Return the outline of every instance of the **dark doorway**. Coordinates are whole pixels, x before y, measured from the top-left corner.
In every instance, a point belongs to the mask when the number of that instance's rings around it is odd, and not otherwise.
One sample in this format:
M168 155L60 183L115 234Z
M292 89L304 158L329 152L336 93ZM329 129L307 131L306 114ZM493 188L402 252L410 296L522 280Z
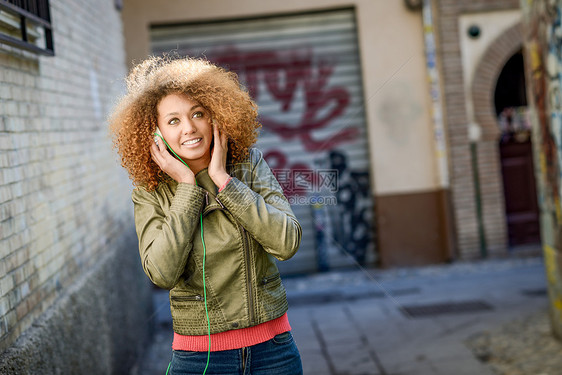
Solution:
M539 211L537 201L531 139L531 128L527 108L523 59L522 52L520 51L509 59L502 70L497 82L495 92L495 107L501 132L499 145L504 192L509 244L510 248L520 246L540 243Z

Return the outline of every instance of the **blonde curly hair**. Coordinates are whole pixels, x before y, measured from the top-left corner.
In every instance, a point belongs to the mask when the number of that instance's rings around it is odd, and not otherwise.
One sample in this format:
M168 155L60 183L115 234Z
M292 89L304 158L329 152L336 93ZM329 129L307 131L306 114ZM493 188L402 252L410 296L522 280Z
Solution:
M134 186L143 186L150 190L154 190L160 182L168 178L165 174L151 158L150 149L157 122L157 106L163 97L173 93L184 93L208 110L212 118L216 120L220 131L228 136L228 162L239 162L247 157L249 148L257 141L258 131L261 125L257 119L257 106L246 90L240 86L237 75L202 59L186 58L150 57L133 68L126 79L127 92L118 102L109 118L110 131L113 137L113 145L117 150L121 158L121 164L127 170Z

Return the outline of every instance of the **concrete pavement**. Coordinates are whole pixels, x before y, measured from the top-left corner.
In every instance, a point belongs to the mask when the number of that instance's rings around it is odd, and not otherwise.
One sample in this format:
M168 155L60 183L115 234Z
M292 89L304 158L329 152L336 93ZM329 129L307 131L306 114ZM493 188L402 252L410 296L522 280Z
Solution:
M284 279L290 305L289 316L294 336L302 356L304 373L310 375L492 375L491 370L479 361L465 344L467 338L484 331L496 329L505 323L546 308L548 304L543 262L541 258L501 260L383 271L374 269L343 271ZM170 357L172 333L166 292L158 291L155 295L157 331L152 345L135 373L141 375L164 374Z

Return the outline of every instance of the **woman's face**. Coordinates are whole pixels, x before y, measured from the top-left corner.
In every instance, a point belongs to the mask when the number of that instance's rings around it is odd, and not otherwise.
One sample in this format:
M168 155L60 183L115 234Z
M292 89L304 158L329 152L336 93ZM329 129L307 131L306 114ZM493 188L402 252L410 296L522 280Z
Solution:
M177 94L170 94L161 99L157 106L158 118L158 126L164 138L175 152L193 169L198 171L207 167L210 161L210 149L213 136L213 132L211 120L209 112L200 104L184 94L179 93Z

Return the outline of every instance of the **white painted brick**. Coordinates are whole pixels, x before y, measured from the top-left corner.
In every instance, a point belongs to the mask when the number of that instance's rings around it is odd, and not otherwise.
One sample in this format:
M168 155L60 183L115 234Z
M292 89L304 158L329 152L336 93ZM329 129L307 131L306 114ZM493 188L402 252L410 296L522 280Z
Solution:
M5 315L5 319L6 325L8 330L16 325L17 321L15 310L11 310Z
M0 187L0 203L3 203L12 199L13 195L12 189L9 186L3 185L1 186Z
M10 254L9 243L9 242L8 238L4 238L0 239L0 261L2 261L3 262L6 257ZM0 221L0 225L2 222L3 221ZM1 204L0 206L1 208Z
M1 278L0 279L0 290L5 291L9 291L13 289L14 285L13 278L11 274L8 274Z
M104 61L102 65L94 67L98 76L103 116L111 108L116 95L123 91L121 78L126 74L119 13L113 10L112 5L101 1L80 1L60 0L52 3L52 13L55 24L55 57L41 58L14 49L0 56L0 209L0 275L5 275L6 257L11 256L10 264L16 263L22 266L17 269L18 287L8 292L2 290L0 303L0 332L17 333L28 327L36 316L50 306L54 299L54 286L57 278L65 274L65 258L74 257L84 264L93 264L92 257L103 252L104 236L117 235L117 227L107 229L101 206L108 206L103 202L120 200L110 208L112 217L131 221L130 184L126 175L122 172L107 137L105 119L96 119L91 102L89 61ZM33 313L24 310L25 297L34 295L33 285L20 282L32 277L45 289L47 298L41 302ZM78 227L76 219L77 212L88 212L88 218ZM22 319L17 322L15 310L17 305ZM2 287L8 287L9 282L3 279ZM84 142L88 142L89 151L84 149ZM120 86L108 82L120 81Z
M9 85L4 83L1 83L0 86L0 98L2 99L9 100L13 100L12 88L13 87Z
M19 115L18 108L18 104L16 101L10 100L11 101L6 101L4 104L4 115L9 116L17 116Z
M5 298L2 290L0 290L0 317L2 317L7 314L7 313L10 309L9 299L7 297Z

